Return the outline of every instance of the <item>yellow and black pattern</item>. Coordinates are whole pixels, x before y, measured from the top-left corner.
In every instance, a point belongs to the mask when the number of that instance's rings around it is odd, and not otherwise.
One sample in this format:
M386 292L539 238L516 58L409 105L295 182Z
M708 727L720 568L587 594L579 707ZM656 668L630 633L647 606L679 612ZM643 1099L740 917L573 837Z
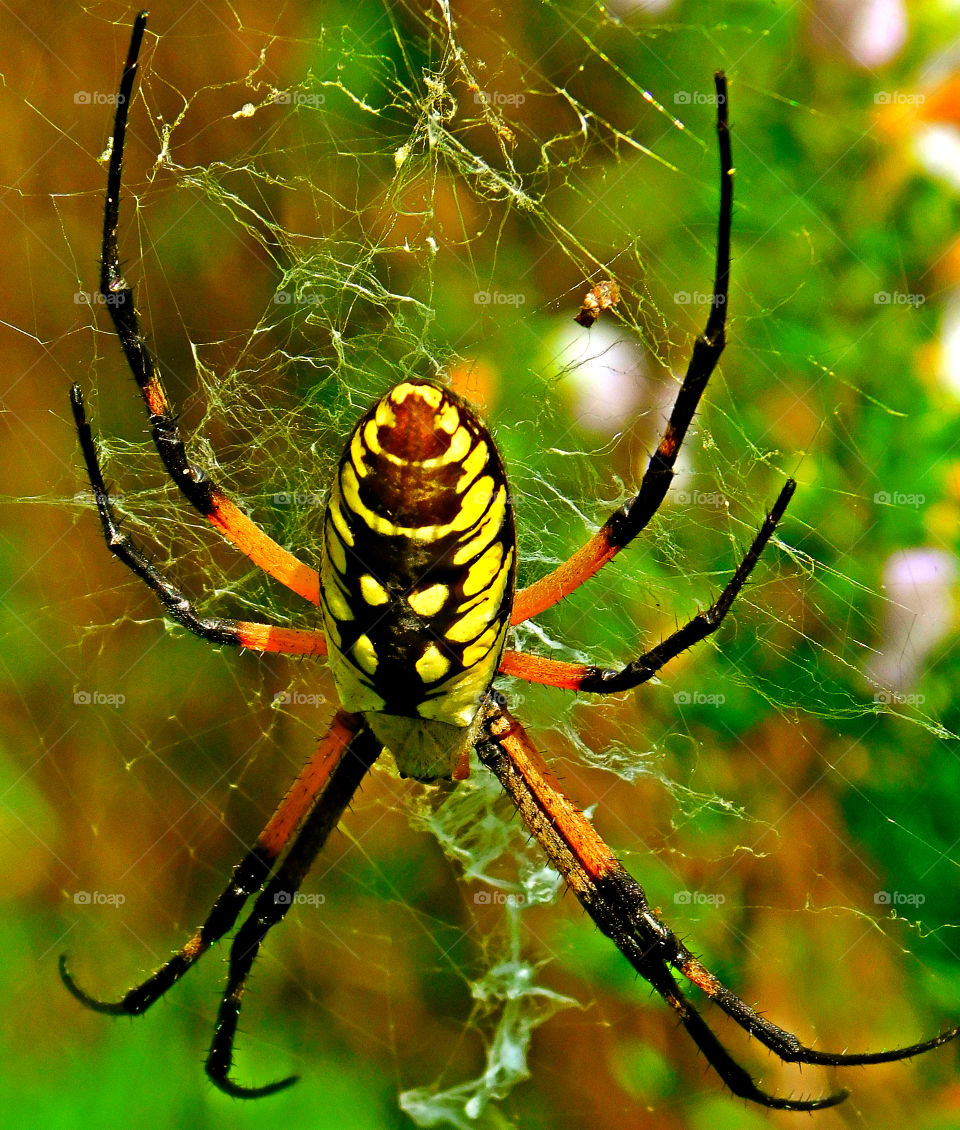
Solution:
M503 467L489 432L469 407L451 392L425 381L411 380L398 384L361 419L348 440L332 486L325 516L321 577L321 604L333 674L344 709L366 713L370 724L401 762L407 738L399 739L379 715L412 718L427 724L434 747L462 746L476 718L478 704L495 675L505 644L514 592L516 545L513 519ZM432 770L414 766L410 775L429 776ZM456 732L438 738L449 727Z

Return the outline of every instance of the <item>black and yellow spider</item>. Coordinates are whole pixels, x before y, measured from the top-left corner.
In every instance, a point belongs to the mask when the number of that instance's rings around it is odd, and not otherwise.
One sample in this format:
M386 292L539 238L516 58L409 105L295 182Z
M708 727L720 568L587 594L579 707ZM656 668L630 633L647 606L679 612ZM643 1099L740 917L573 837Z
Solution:
M120 272L117 237L125 131L147 17L143 12L136 19L118 96L106 195L100 288L131 371L148 406L154 442L167 471L191 504L256 565L320 610L324 632L197 616L189 601L120 529L113 513L78 385L70 393L80 442L108 547L158 595L168 614L204 640L288 655L327 657L342 705L328 731L215 903L205 923L166 964L116 1002L98 1000L80 989L61 958L61 977L78 1000L100 1012L134 1015L144 1012L234 925L249 897L257 898L232 943L227 981L205 1070L219 1089L239 1097L265 1096L289 1086L296 1077L253 1088L231 1080L232 1051L246 979L268 930L283 918L297 890L365 775L384 747L392 751L401 774L427 782L466 778L470 749L496 774L527 826L592 919L666 1002L732 1092L767 1107L805 1112L832 1106L845 1098L845 1090L814 1100L769 1095L736 1063L679 988L675 971L702 990L744 1029L786 1062L841 1066L889 1062L928 1051L957 1037L960 1027L907 1047L867 1054L827 1053L812 1049L756 1012L708 971L652 909L644 892L560 788L520 725L489 691L497 672L548 685L600 694L637 687L674 657L718 628L777 527L796 486L788 481L716 603L619 671L564 663L504 650L510 626L534 617L587 581L645 528L669 489L677 454L724 344L733 176L724 75L716 74L721 190L717 256L712 303L705 331L697 339L665 431L635 494L567 563L515 594L516 540L506 477L492 437L468 405L443 387L420 379L403 378L365 414L351 433L328 493L320 571L302 562L256 527L188 457L135 311L133 293Z

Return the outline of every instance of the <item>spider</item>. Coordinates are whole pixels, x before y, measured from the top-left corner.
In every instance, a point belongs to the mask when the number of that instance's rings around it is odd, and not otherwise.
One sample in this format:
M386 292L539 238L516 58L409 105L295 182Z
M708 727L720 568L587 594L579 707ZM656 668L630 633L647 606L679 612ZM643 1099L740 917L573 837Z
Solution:
M713 298L705 330L696 340L665 431L636 492L570 559L529 587L514 593L516 535L503 467L491 434L465 402L437 383L405 377L372 406L351 432L329 490L319 571L294 556L257 527L188 457L119 264L118 232L124 140L147 15L137 15L117 99L105 202L100 289L126 359L148 407L154 444L171 478L192 505L257 566L320 610L324 631L199 616L185 595L117 525L78 384L71 388L72 415L109 550L156 594L169 616L206 641L295 656L327 656L341 703L329 729L196 932L167 962L116 1002L97 999L80 988L61 957L60 972L67 989L85 1005L103 1013L137 1015L149 1008L234 926L250 897L254 906L235 935L206 1072L226 1094L248 1098L273 1094L294 1083L296 1076L255 1087L231 1079L233 1047L246 980L268 931L283 918L299 886L382 748L392 751L400 773L426 782L466 778L471 748L500 781L523 821L594 922L668 1005L732 1093L769 1108L810 1112L842 1102L846 1090L804 1100L764 1092L723 1046L677 983L676 972L708 995L741 1027L786 1062L839 1066L885 1063L921 1054L957 1038L960 1026L906 1048L859 1054L819 1052L765 1018L718 980L672 931L582 813L566 798L526 733L490 688L497 672L560 688L606 695L639 686L684 650L717 630L775 531L796 488L789 479L715 603L620 670L566 663L505 649L509 628L543 612L592 577L646 527L665 498L682 441L725 344L733 183L725 75L715 74L721 186Z

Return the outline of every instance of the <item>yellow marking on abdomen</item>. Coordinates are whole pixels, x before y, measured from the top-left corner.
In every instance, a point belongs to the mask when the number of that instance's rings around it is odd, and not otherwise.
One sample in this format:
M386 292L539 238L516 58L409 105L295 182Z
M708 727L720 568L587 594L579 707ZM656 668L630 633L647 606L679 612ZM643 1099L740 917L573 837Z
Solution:
M378 455L382 454L382 449L379 440L378 429L378 425L375 419L368 421L363 430L363 435L367 450L374 455Z
M397 421L392 405L389 400L384 399L378 404L374 418L376 424L385 427L394 427Z
M333 522L327 523L325 534L326 551L330 561L338 573L345 575L347 570L346 551L338 535Z
M369 468L364 461L365 448L360 430L356 430L353 435L350 446L350 456L352 464L360 477L366 477L369 472Z
M466 668L471 667L486 655L496 643L499 634L498 625L493 625L472 644L463 650L462 664Z
M437 583L421 589L411 592L407 599L410 606L417 614L426 617L434 616L441 608L449 596L449 587L443 584Z
M328 505L328 509L338 533L345 544L352 548L354 544L354 538L345 520L340 507L341 500L339 488L335 479Z
M378 606L387 603L390 599L389 594L383 586L371 574L363 574L360 578L360 586L361 594L365 602L372 606Z
M330 583L325 583L323 587L323 593L332 616L341 621L354 620L354 614L349 602L348 594L343 590L339 577L335 575L329 578Z
M450 667L450 660L442 654L435 644L430 644L425 649L422 656L415 662L415 668L422 681L429 683L437 681L447 673Z
M463 460L470 450L472 438L468 430L461 427L456 430L447 449L442 455L424 459L410 459L382 449L378 438L377 445L377 455L397 466L407 466L414 465L424 470L430 470Z
M465 530L470 528L480 521L484 514L491 506L495 498L494 494L496 487L493 477L489 475L485 475L477 480L464 496L460 509L455 519L450 524L452 530Z
M367 635L361 635L355 642L352 649L355 658L361 668L369 674L373 675L377 669L378 659L372 642Z
M390 392L389 397L395 404L402 404L411 394L425 401L432 409L438 409L444 395L440 389L430 385L415 385L404 382L399 384Z
M448 402L441 411L436 414L436 425L438 429L451 435L457 430L460 422L460 415L456 407L453 403Z
M495 485L492 476L484 476L470 489L456 515L451 522L444 525L400 526L373 511L361 500L357 475L350 464L342 465L340 477L344 499L351 510L375 533L391 536L405 536L418 541L434 541L452 532L467 529L478 521L489 505ZM505 503L505 491L502 486L492 505L499 505L501 494Z
M465 643L478 635L490 621L489 601L482 601L450 626L445 633L447 639L456 643Z
M463 583L463 592L465 596L472 596L478 593L488 586L497 574L501 566L503 558L503 548L500 542L495 542L469 569Z
M489 512L475 535L458 549L451 560L454 565L463 564L470 560L483 550L498 534L503 524L506 508L506 492L502 487L499 495L494 501Z
M487 444L481 439L463 462L463 471L454 488L456 493L460 494L471 484L487 463L489 455Z
M509 577L514 550L510 548L504 558L498 574L485 595L479 600L446 630L446 637L453 642L465 643L479 635L487 624L495 617L503 597Z

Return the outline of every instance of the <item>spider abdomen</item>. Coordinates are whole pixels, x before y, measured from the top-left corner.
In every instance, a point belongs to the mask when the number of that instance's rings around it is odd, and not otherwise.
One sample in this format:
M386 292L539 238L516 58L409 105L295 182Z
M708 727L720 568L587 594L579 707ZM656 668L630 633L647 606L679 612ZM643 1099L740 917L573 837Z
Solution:
M503 466L488 430L464 402L442 387L414 379L398 384L370 409L351 433L332 484L325 517L321 573L321 605L331 668L344 709L363 713L375 734L394 755L402 774L427 779L449 776L472 737L479 703L495 675L505 644L513 598L516 554L514 525Z

